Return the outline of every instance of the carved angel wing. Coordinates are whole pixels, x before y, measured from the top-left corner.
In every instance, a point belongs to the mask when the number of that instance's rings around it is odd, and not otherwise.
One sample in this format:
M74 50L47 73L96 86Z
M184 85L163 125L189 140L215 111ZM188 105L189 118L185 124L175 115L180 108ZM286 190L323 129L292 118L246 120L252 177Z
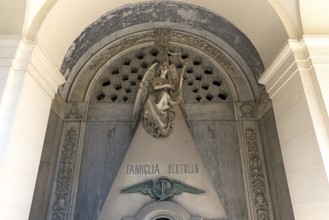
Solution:
M172 181L173 187L173 192L174 190L173 194L178 195L179 195L184 192L190 193L193 194L200 194L205 192L205 191L191 186L175 180Z
M148 180L148 181L143 182L126 188L121 190L121 193L139 193L139 192L143 194L144 195L149 195L153 198L154 198L154 194L152 190L153 182L152 180Z
M142 80L139 85L139 87L135 100L132 118L133 120L133 125L131 126L135 127L137 123L138 119L143 108L148 95L148 89L150 85L151 81L154 77L155 73L155 66L159 64L157 62L153 64L152 65L149 69L148 69L144 75Z

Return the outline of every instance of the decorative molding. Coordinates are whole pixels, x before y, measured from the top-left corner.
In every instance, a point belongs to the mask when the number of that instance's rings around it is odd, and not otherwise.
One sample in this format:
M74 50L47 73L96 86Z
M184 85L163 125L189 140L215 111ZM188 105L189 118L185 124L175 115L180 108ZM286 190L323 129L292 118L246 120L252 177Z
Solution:
M171 31L164 28L159 28L152 31L145 32L143 33L130 36L123 39L119 42L113 45L110 45L106 50L106 52L102 53L99 57L95 59L89 67L89 70L94 70L99 68L107 61L113 57L120 52L124 50L139 44L156 41L155 36L161 35L168 35L169 39L166 39L166 41L175 42L185 44L198 49L206 53L213 58L229 73L234 72L235 69L230 60L224 55L222 51L210 43L194 36L171 30ZM159 40L155 42L162 48L166 42L159 42Z
M0 67L11 67L18 51L20 49L21 37L22 36L14 35L0 35Z
M5 91L5 87L10 72L19 69L18 66L19 66L17 61L18 57L18 56L24 48L22 48L22 43L21 36L13 35L0 35L0 103L3 97L3 92ZM26 64L24 61L23 68L24 69L26 69Z
M185 44L200 50L204 52L217 61L225 70L228 74L229 74L235 71L235 69L230 60L224 55L222 51L215 46L208 42L194 36L179 32L173 30L170 34L170 40L171 42L175 42Z
M250 127L245 130L245 136L247 147L248 152L249 168L249 177L252 195L253 196L254 206L255 210L254 211L257 217L257 220L270 220L270 212L268 200L267 196L265 174L262 165L262 161L258 147L256 135L255 131Z
M85 119L85 104L83 103L68 103L67 109L69 110L65 115L65 120L72 121L80 121Z
M143 195L147 195L156 200L157 201L167 201L171 199L176 195L180 195L184 192L192 194L200 194L205 193L205 191L191 186L176 180L172 180L166 177L160 177L154 180L148 180L129 187L125 188L121 190L121 193L142 193Z
M318 65L325 64L329 63L329 57L327 53L325 48L329 49L329 37L308 37L306 36L300 41L293 39L289 40L288 42L268 69L261 75L261 76L258 82L266 86L266 89L270 96L270 98L274 97L277 92L287 83L292 76L300 71L306 70L307 71Z
M104 53L102 53L99 57L95 59L89 67L89 70L95 70L99 68L106 62L117 54L127 49L136 45L152 41L154 41L154 33L153 31L151 32L147 32L140 34L129 36L125 38L119 42L113 45L109 45L109 46Z
M154 30L154 34L155 44L162 52L166 53L168 50L170 38L170 34L171 30L168 28L155 28Z
M257 110L256 103L254 102L245 102L243 103L237 103L238 107L238 109L239 119L244 120L256 120L257 118Z
M69 100L80 101L88 100L92 92L87 88L93 88L93 84L98 82L92 81L92 77L97 78L113 59L120 56L123 52L128 53L139 47L155 45L155 29L146 31L123 37L110 44L106 45L103 49L99 51L91 58L89 62L78 71L73 71L67 79L66 84L61 89L61 93L64 98ZM217 45L209 41L202 39L197 36L190 35L187 33L171 29L169 35L169 46L173 46L186 45L186 48L190 48L193 50L197 49L216 62L217 67L228 76L226 79L230 79L239 83L248 83L245 77L239 73L244 74L237 64ZM253 92L240 86L236 88L241 100L252 100L251 93ZM73 82L75 80L74 86L78 86L80 90L86 91L87 94L75 92L74 88L69 89ZM77 75L83 75L84 77L80 79ZM96 93L102 92L106 94L101 90ZM90 82L91 80L92 84L86 82ZM235 89L232 86L231 89Z
M32 41L27 41L23 39L21 39L17 47L16 53L13 61L11 65L14 71L26 71L28 68L28 66L31 61L31 59L36 43Z
M283 49L269 68L263 73L259 79L259 83L265 85L266 89L266 90L269 94L270 98L273 98L277 92L281 89L294 74L298 72L298 66L296 62L294 52L292 47L292 43L293 44L297 42L291 40Z
M51 59L50 59L45 51L39 41L38 41L34 43L35 45L32 54L30 63L29 63L27 71L39 84L49 95L52 99L59 88L57 87L65 82L65 78L61 75L59 71L55 66Z
M0 59L0 66L11 67L13 71L20 71L29 73L35 80L45 91L51 98L53 98L58 89L59 85L64 83L65 81L63 77L57 69L40 44L41 42L21 39L14 35L13 39L0 39L0 48L8 44L10 51L6 51L12 56L6 57L6 60Z
M50 215L48 217L52 220L62 220L67 219L69 205L72 188L76 155L78 139L77 136L77 131L73 129L69 129L66 133L62 151L59 166L56 182L54 195L53 202Z
M257 103L257 119L259 119L263 117L272 107L272 103L267 93L263 93Z

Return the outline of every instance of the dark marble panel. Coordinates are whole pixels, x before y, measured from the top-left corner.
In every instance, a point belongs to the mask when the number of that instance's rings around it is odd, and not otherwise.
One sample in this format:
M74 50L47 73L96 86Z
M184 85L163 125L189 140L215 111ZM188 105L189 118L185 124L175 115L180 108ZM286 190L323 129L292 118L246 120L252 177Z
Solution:
M96 220L101 210L119 169L126 153L132 138L130 131L131 122L87 122L81 166L81 168L75 212L75 220Z
M47 216L47 212L53 183L57 160L59 147L61 136L63 121L51 110L50 114L44 142L39 168L35 189L31 208L29 218L29 220L45 220Z
M235 121L191 121L189 123L192 135L202 158L211 180L220 199L227 215L229 219L240 220L248 220L248 213L244 188L244 184L240 154L237 125Z
M274 214L276 220L294 220L293 211L287 182L282 156L280 145L277 132L273 110L271 108L259 121L260 129L260 133L261 133L265 159L271 195Z

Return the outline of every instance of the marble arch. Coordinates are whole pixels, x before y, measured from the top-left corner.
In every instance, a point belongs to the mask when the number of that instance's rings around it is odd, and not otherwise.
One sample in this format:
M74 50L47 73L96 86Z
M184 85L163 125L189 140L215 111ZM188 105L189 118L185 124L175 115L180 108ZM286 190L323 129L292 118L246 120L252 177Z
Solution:
M225 19L210 12L197 8L192 5L186 5L179 3L167 2L163 2L155 5L148 3L132 5L128 7L107 13L100 18L83 31L81 35L76 39L69 49L61 67L61 71L67 79L66 84L63 88L62 93L66 96L72 82L78 77L77 75L86 62L92 63L98 53L102 53L111 44L118 48L121 40L125 44L130 43L124 38L128 39L130 34L146 31L157 27L166 26L186 34L181 36L176 37L175 42L185 44L194 47L190 44L195 44L195 49L200 50L207 54L207 47L217 47L224 52L229 59L234 60L235 64L238 69L242 69L247 80L252 86L250 87L255 98L259 99L256 82L260 74L264 69L262 61L255 48L247 37L233 25ZM190 32L195 39L186 40L186 39ZM153 40L150 37L149 40L140 41L144 44ZM127 52L128 48L122 47L122 52ZM111 53L110 58L116 55ZM136 35L134 40L138 42ZM135 49L139 45L133 45ZM210 56L215 56L215 54L208 54ZM148 24L142 22L148 21ZM246 93L242 91L241 95ZM206 21L207 25L203 25ZM201 44L207 44L206 46ZM209 50L214 51L215 49Z
M82 1L48 0L12 1L1 1L0 16L0 128L0 210L1 218L17 220L28 219L46 219L48 208L57 203L57 213L65 213L66 217L73 218L76 212L90 217L97 213L102 197L89 192L87 188L105 189L112 184L105 181L101 188L96 176L87 176L98 172L86 172L91 157L80 159L88 155L98 155L100 163L102 156L114 156L105 153L106 149L95 149L90 137L99 137L100 145L113 145L113 137L123 132L128 113L119 107L122 103L97 103L97 97L92 104L86 102L93 92L93 84L100 86L97 72L88 87L88 91L83 99L77 99L72 91L79 91L81 67L88 61L92 61L93 46L77 63L66 85L74 90L61 90L64 100L58 94L53 102L58 87L66 81L60 71L65 55L72 44L88 26L105 14L144 4L170 3L184 5L211 13L227 20L245 35L258 53L264 68L258 82L264 85L271 101L269 101L264 89L259 97L254 71L235 47L207 31L198 32L189 25L175 23L176 31L184 26L189 28L183 32L205 40L223 50L244 76L243 83L237 84L232 80L231 85L249 85L252 91L247 98L235 98L235 102L199 103L204 109L209 109L210 104L216 105L215 112L202 114L190 103L189 114L202 117L197 121L189 122L197 140L203 137L204 145L198 143L199 147L212 146L216 143L222 143L230 148L219 147L201 152L232 152L221 159L221 154L211 154L218 159L205 157L209 167L217 175L223 175L222 171L211 165L241 157L245 168L257 168L258 159L248 160L244 154L234 154L234 145L245 149L256 144L263 151L271 198L270 203L275 219L328 219L328 184L328 139L329 109L327 99L329 95L328 78L328 30L329 18L327 14L329 2L325 0L306 1L302 0L252 0L248 1L236 0L210 1L192 0L162 1L126 0L121 1L89 0ZM81 179L92 179L96 181L91 186L74 175L70 197L49 198L52 186L57 184L58 171L56 167L62 152L67 153L71 146L88 146L77 151L77 170L66 162L61 165L78 175L81 164ZM238 219L248 215L248 219L264 218L265 209L260 209L264 197L254 195L246 196L247 200L237 196L226 194L224 200L244 207ZM100 49L131 35L138 31L152 31L152 25L146 27L147 21L116 32L109 41L98 41L93 49ZM233 145L216 135L224 133L227 137L233 133L238 134L240 142ZM240 189L247 185L253 186L248 177L257 178L246 170L244 181L227 181L236 184L245 183L234 189ZM104 64L103 68L110 68L113 63L127 56L123 52ZM230 216L239 215L237 206L224 205ZM105 113L101 106L110 111L113 118L102 124L105 115L92 113ZM222 66L214 61L218 71L230 79ZM124 147L112 149L117 155L121 154ZM213 183L221 184L215 180L228 180L229 175L225 175L228 179L215 177ZM175 45L188 50L192 49L185 44ZM117 161L107 171L115 172ZM211 137L204 139L203 131L208 131ZM201 126L200 121L211 121L207 126ZM90 212L85 207L87 201L91 201ZM237 164L231 164L228 169L244 166ZM239 131L230 126L231 122L238 125ZM217 194L235 191L227 188ZM288 180L288 187L283 187L285 176ZM92 166L94 171L102 171L98 167ZM206 53L194 50L193 54L198 53ZM88 149L90 153L80 154ZM253 154L263 154L254 150ZM74 211L75 201L79 201ZM213 58L207 56L207 62ZM124 142L119 142L121 146L125 146ZM144 49L140 44L139 51ZM112 113L123 113L119 116ZM89 137L83 135L88 132ZM105 167L109 164L101 163ZM236 88L231 86L230 91Z
M213 99L222 87L215 93L203 97L205 102L194 101L192 89L186 91L187 96L191 96L186 107L186 111L193 136L196 140L204 161L213 161L206 164L208 172L214 172L212 179L217 195L223 195L223 205L229 218L251 219L260 217L261 209L270 220L274 216L264 164L264 159L260 151L254 148L253 159L248 153L250 140L255 145L261 147L263 143L259 142L260 133L257 120L261 119L272 106L257 81L264 68L263 62L254 45L240 30L227 20L209 11L193 5L176 2L166 1L155 4L151 2L129 5L117 10L106 13L86 28L70 47L61 66L61 72L67 80L60 90L61 101L56 100L53 104L63 119L63 127L57 137L62 137L58 146L62 146L62 154L59 154L59 165L55 171L54 180L56 184L52 187L47 214L47 220L59 217L74 219L95 219L113 182L133 134L129 128L131 103L117 103L117 98L105 101L92 99L95 85L113 63L144 48L154 47L155 35L154 28L169 28L169 46L186 49L192 55L202 57L209 65L213 65L217 72L223 76L229 98L225 100ZM257 160L257 168L262 170L262 174L252 174L251 160ZM196 90L208 90L208 84L204 86L197 82ZM209 138L212 142L205 145L200 133ZM251 178L259 178L263 185L256 186ZM70 177L68 181L62 178L69 168ZM209 155L210 151L222 151L222 154ZM63 187L71 189L64 194L61 192ZM259 138L249 140L248 134ZM106 157L118 157L107 162ZM256 198L261 199L262 205L256 202ZM225 173L236 173L236 177ZM123 90L121 84L116 90ZM228 129L221 134L220 129ZM236 202L229 204L230 198ZM65 168L67 159L70 165ZM69 159L64 155L73 155ZM111 174L105 176L108 169ZM108 152L99 155L103 150ZM273 117L270 112L269 120ZM92 137L99 136L97 140ZM215 166L222 163L221 167ZM99 191L98 197L95 191Z

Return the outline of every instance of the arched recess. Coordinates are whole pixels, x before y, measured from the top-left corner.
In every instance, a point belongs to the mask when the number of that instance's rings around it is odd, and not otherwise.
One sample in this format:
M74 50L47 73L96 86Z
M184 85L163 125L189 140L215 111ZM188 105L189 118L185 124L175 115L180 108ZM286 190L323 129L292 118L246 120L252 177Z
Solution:
M255 101L259 99L261 90L255 79L255 77L243 58L232 48L220 39L212 37L223 46L221 48L214 43L197 35L198 31L196 29L193 34L180 31L180 29L174 26L180 26L167 23L166 26L160 25L163 29L169 29L167 34L169 39L169 45L185 48L195 51L210 60L214 65L223 70L223 75L228 82L231 91L234 96L233 101ZM129 35L125 36L114 41L99 49L92 48L85 54L94 54L86 61L82 58L83 62L78 62L73 71L68 75L67 80L61 91L62 96L66 101L73 102L89 102L91 96L90 91L106 67L112 62L122 56L140 48L148 46L155 46L155 39L161 36L155 36L153 29L147 30L148 29ZM151 25L156 28L156 23Z
M151 3L130 6L108 13L88 27L74 43L66 55L61 70L67 80L53 106L47 133L47 138L43 152L46 163L53 164L47 169L53 171L46 174L39 172L38 183L40 184L47 179L46 193L43 198L49 206L41 206L35 197L31 216L41 208L46 219L96 219L102 207L126 152L133 134L131 127L131 117L132 103L120 103L110 99L97 100L97 86L104 87L102 79L114 64L126 65L122 61L138 51L150 51L155 48L156 39L160 37L169 38L169 47L189 53L193 57L201 57L207 65L201 75L206 78L206 67L211 66L216 74L221 75L230 98L223 100L204 97L205 102L196 101L192 99L185 105L191 132L205 164L218 195L222 200L227 216L232 219L255 219L265 216L272 220L279 212L279 198L285 206L290 204L289 196L280 195L272 199L269 192L276 193L277 184L268 185L267 170L262 147L268 145L276 153L279 149L277 139L271 104L256 81L264 68L259 55L248 38L228 21L203 9L189 5L164 2L155 4ZM167 30L166 36L157 36L154 30L158 28ZM208 86L198 82L198 90L209 90ZM192 13L192 18L176 11L181 10ZM194 92L192 87L186 91L188 96ZM199 82L198 77L194 71L194 79ZM285 178L283 173L279 173L280 178ZM49 173L55 174L48 179ZM221 88L216 88L218 95ZM133 14L140 17L127 16ZM215 88L216 83L211 81ZM274 133L273 137L268 135Z

